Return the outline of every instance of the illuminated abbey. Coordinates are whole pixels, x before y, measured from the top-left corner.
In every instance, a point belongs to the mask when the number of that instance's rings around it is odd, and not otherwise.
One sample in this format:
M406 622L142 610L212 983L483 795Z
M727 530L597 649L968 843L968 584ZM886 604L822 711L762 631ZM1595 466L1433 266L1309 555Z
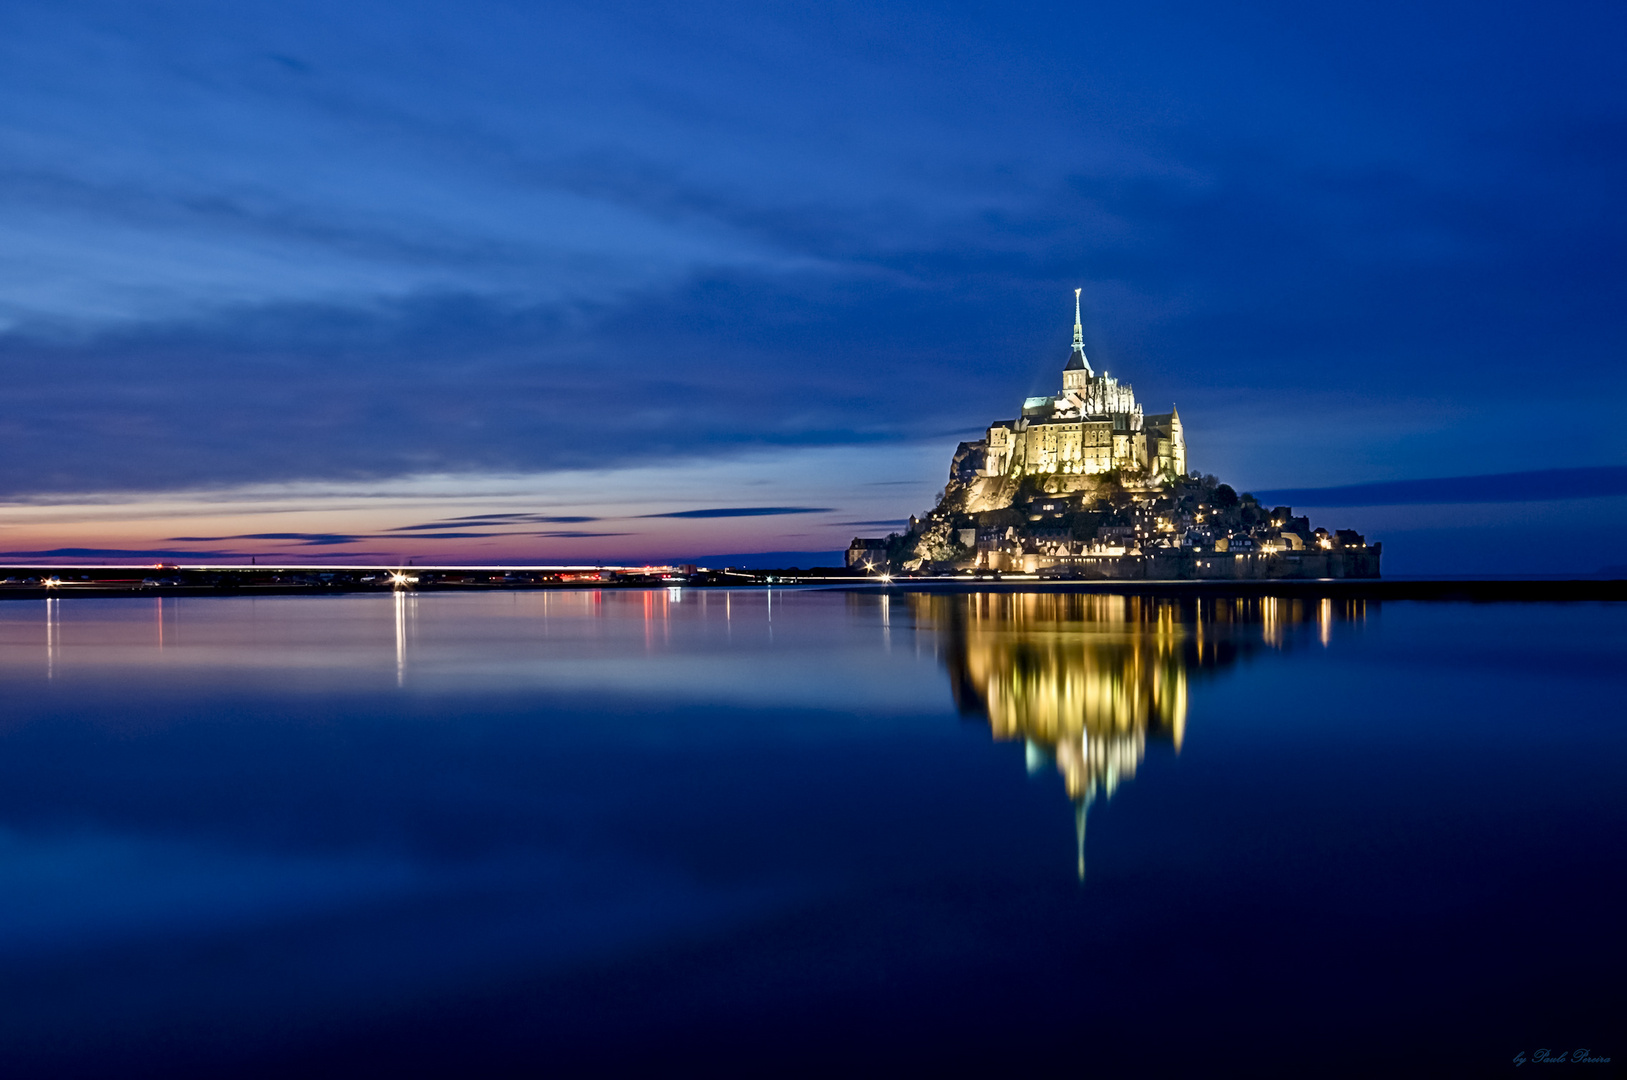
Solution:
M1130 386L1093 369L1085 354L1079 290L1075 291L1074 343L1057 394L1026 399L1017 418L991 423L984 439L958 444L950 464L948 481L934 508L910 520L908 533L852 540L845 559L850 567L924 573L1024 573L1052 577L1179 580L1221 578L1308 578L1377 577L1382 548L1353 531L1318 528L1287 506L1268 507L1210 476L1190 471L1184 429L1178 412L1145 415Z
M1130 385L1122 384L1105 372L1097 375L1085 355L1079 301L1082 290L1076 289L1076 312L1072 352L1064 368L1062 389L1056 395L1027 398L1017 419L991 424L983 444L967 444L968 451L983 458L979 472L985 477L1056 476L1089 476L1110 471L1149 474L1156 480L1184 478L1186 471L1186 448L1179 414L1174 408L1167 414L1145 415ZM1071 485L1060 484L1058 490L1067 491Z

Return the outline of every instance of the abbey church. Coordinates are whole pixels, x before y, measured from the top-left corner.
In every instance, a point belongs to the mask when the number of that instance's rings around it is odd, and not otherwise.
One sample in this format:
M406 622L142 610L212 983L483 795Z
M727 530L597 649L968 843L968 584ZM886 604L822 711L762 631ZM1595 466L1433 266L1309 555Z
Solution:
M1187 468L1185 443L1179 414L1173 407L1170 413L1145 416L1131 389L1106 373L1096 374L1085 355L1079 305L1080 291L1076 289L1076 312L1072 352L1064 368L1062 389L1057 395L1027 398L1017 419L992 424L983 443L965 443L959 456L965 473L989 477L1054 476L1089 476L1114 470L1149 475L1154 481L1184 478ZM1062 483L1056 489L1064 491L1074 486Z

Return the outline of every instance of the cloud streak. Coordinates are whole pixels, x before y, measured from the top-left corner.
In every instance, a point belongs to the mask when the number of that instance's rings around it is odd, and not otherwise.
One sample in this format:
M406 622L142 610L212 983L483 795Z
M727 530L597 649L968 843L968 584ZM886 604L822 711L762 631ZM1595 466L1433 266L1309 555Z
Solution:
M507 530L503 531L454 531L402 533L397 531L352 534L287 532L271 533L237 534L218 536L183 536L169 538L175 542L210 543L237 540L293 541L300 546L338 546L367 541L389 540L429 541L483 539L515 537L572 538L616 537L630 535L624 532L602 531L558 530L538 532Z
M796 507L761 506L757 507L725 507L638 515L643 518L702 519L753 517L822 513L830 512L831 508L817 507Z
M493 527L525 523L556 524L575 524L595 522L602 519L592 516L568 515L544 515L524 513L503 513L455 517L436 522L395 527L385 532L408 532L444 529L451 527L471 527L488 524Z
M1347 507L1535 502L1627 496L1627 467L1588 467L1385 482L1320 488L1271 489L1254 493L1264 504L1318 507Z
M295 541L305 546L327 546L353 543L365 537L345 534L326 533L280 532L272 533L237 534L226 536L180 536L168 538L175 542L202 543L213 543L228 540L242 540L246 539L259 540Z
M65 547L44 550L0 551L0 557L14 559L93 559L97 558L118 559L167 559L230 558L249 558L251 554L246 552L181 550L160 548L150 549Z
M515 522L554 523L568 524L593 522L601 519L593 516L575 515L548 515L523 513L498 513L466 516L447 519L451 523L490 521L497 523ZM422 528L428 526L411 526L403 528Z

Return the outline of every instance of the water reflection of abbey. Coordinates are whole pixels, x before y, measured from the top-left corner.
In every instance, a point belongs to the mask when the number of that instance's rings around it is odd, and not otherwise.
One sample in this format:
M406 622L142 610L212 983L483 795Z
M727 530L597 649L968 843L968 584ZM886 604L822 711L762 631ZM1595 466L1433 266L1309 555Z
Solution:
M1032 594L910 595L916 622L938 630L955 700L964 714L986 717L996 740L1025 740L1030 772L1054 762L1075 805L1079 876L1083 879L1086 813L1096 797L1110 798L1119 784L1134 777L1150 739L1168 743L1179 753L1187 724L1189 676L1219 670L1258 648L1284 648L1288 626L1316 623L1321 644L1328 645L1333 621L1365 618L1364 601L1290 600L1271 597L1173 600L1118 594Z

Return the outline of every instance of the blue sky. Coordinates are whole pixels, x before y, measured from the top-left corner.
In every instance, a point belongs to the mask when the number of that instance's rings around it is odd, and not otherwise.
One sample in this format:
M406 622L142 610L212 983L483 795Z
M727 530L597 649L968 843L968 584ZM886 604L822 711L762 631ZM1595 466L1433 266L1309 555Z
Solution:
M289 3L0 4L0 492L0 548L376 555L410 532L422 557L632 558L828 548L930 505L955 443L1055 383L1069 343L1072 288L1084 287L1087 343L1095 365L1131 382L1151 410L1180 405L1195 465L1246 489L1306 488L1627 464L1623 313L1627 259L1627 92L1619 72L1627 13L1618 5L1395 4L1308 10L1300 5L598 5ZM1624 498L1543 491L1523 503L1482 503L1472 515L1414 505L1326 512L1391 537L1392 564L1423 571L1455 528L1479 535L1491 569L1586 569L1627 559ZM500 514L589 519L514 527L410 528ZM1581 516L1607 535L1598 549L1537 541ZM645 516L756 506L799 512L709 517Z

